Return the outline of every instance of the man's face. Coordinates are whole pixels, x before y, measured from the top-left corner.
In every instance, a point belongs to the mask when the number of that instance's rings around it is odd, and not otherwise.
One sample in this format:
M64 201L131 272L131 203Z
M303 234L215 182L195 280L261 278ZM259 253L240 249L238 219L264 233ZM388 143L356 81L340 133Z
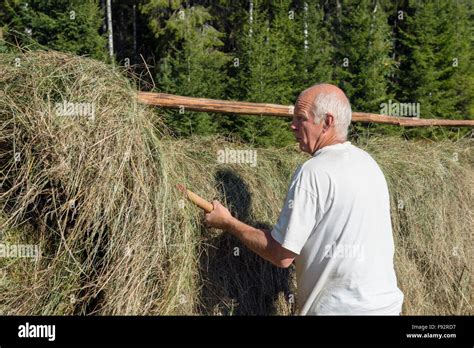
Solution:
M323 121L318 124L314 124L314 116L311 111L311 107L312 101L303 95L298 98L295 106L293 119L291 124L291 128L299 145L300 149L304 152L311 154L316 150L317 142L321 134L323 126Z

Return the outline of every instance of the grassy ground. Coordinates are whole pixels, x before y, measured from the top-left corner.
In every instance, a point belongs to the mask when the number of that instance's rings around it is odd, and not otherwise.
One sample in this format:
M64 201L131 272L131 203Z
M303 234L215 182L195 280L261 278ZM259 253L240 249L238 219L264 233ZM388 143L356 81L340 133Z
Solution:
M252 224L269 227L276 222L292 172L307 158L292 147L280 149L258 149L215 137L178 140L168 136L157 112L136 104L134 90L120 74L99 62L57 53L36 52L17 56L0 55L0 173L0 233L5 244L39 244L42 256L36 260L20 258L0 258L0 314L226 314L294 314L293 298L296 294L292 270L277 269L245 249L238 241L219 231L205 229L201 223L201 211L183 200L175 185L181 182L208 199L217 198L225 202L238 217ZM389 183L396 250L395 262L400 286L405 295L403 314L468 314L472 312L470 286L472 258L470 252L473 198L472 141L410 142L395 138L359 140L358 145L371 153L381 166ZM257 166L217 163L217 152L226 148L257 150ZM95 118L57 116L56 103L64 102L91 103L95 108Z

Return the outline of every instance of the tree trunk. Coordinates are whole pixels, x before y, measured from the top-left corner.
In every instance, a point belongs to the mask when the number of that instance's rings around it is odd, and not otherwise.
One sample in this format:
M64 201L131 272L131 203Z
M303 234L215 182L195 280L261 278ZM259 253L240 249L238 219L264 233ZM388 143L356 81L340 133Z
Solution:
M114 50L113 45L113 38L112 17L112 11L111 0L107 0L106 3L107 21L108 37L108 41L109 55L112 61L113 61Z

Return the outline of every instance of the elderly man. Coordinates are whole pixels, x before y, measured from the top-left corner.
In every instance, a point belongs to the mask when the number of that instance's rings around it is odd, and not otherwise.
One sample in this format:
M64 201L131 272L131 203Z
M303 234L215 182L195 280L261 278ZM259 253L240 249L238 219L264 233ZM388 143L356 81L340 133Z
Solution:
M297 286L297 302L300 315L400 315L404 295L398 288L393 264L394 246L391 224L388 188L383 174L376 162L369 154L346 141L348 127L351 121L351 109L349 101L342 90L331 84L318 84L300 93L296 103L291 127L302 151L313 156L296 170L292 178L286 200L277 223L271 232L254 228L232 217L229 211L217 201L213 202L214 210L205 216L205 223L209 226L226 230L242 241L251 250L278 267L289 267L295 259Z

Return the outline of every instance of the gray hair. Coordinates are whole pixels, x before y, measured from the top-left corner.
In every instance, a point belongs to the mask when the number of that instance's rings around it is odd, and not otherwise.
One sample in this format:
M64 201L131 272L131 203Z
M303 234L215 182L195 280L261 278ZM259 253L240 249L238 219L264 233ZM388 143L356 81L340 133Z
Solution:
M336 136L343 140L347 139L348 128L350 124L352 115L351 105L347 98L333 92L328 92L320 91L315 98L311 110L314 116L314 121L317 125L326 118L326 114L329 113L334 116Z

